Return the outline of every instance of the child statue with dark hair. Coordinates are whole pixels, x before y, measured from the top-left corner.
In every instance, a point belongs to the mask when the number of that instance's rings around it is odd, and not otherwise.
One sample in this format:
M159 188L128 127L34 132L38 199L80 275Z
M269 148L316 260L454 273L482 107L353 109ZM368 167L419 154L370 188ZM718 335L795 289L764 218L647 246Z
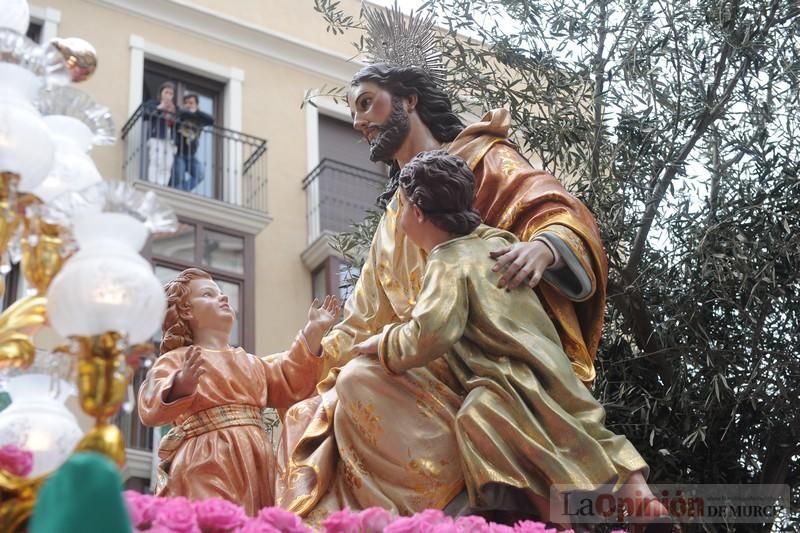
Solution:
M512 290L498 287L499 272L493 271L490 252L518 241L512 233L483 226L473 203L474 176L465 160L442 151L419 153L399 173L401 213L398 220L405 234L428 254L422 286L410 319L385 326L382 331L354 347L359 354L376 355L387 373L398 375L443 357L456 379L465 397L455 417L455 430L468 499L462 512L476 512L482 509L520 511L535 506L540 516L566 526L550 512L554 502L563 510L563 497L571 493L594 493L605 488L633 502L630 514L644 517L643 522L669 530L665 508L654 498L645 481L648 466L626 437L614 434L604 426L605 410L574 373L552 321L535 292L524 286Z

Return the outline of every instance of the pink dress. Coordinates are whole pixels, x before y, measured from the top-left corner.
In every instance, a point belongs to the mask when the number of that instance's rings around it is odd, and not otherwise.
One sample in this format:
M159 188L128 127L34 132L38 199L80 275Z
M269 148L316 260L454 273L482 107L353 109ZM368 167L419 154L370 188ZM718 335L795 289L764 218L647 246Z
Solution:
M203 349L205 371L194 394L169 403L163 402L183 361L188 347L179 348L160 356L140 388L138 407L140 418L145 425L154 426L169 424L175 426L162 441L162 447L173 446L174 450L166 463L168 478L157 494L164 496L184 496L192 499L223 498L243 506L251 516L264 507L274 505L275 458L269 437L261 422L260 413L264 407L285 408L307 397L313 392L320 371L321 359L310 352L300 333L287 352L261 358L249 354L239 347L220 351Z

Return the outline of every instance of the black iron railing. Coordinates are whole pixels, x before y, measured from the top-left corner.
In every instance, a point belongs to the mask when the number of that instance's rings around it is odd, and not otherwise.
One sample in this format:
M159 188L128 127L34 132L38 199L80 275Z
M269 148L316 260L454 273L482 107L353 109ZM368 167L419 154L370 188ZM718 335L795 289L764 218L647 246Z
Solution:
M213 125L203 125L184 112L176 114L166 112L141 104L129 119L121 131L126 150L123 172L128 182L141 181L164 187L168 187L267 213L267 140Z
M376 198L384 190L387 180L386 176L331 159L324 159L304 178L303 185L307 195L307 212L309 233L308 238L309 243L314 242L323 232L328 231L336 233L349 230L354 222L359 222L363 220L367 211L376 208Z

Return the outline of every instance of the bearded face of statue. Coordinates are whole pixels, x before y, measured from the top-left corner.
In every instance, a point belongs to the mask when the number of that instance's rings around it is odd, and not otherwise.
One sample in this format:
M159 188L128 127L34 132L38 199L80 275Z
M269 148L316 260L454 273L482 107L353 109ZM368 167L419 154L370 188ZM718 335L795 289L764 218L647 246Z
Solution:
M370 159L375 162L379 161L389 163L395 159L394 155L408 136L410 129L409 117L402 98L394 96L389 92L373 82L365 81L353 87L348 99L353 119L353 127L362 134L369 144L370 148Z

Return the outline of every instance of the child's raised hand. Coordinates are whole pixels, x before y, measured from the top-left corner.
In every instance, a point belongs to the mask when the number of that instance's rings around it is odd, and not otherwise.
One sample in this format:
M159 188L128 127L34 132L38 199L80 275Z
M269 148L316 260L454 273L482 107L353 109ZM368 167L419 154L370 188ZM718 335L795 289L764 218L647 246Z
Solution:
M335 296L327 295L321 305L318 299L315 298L310 307L308 313L308 321L303 330L303 334L306 340L307 346L311 352L318 355L321 354L321 341L323 336L334 323L338 317L340 308L337 298Z
M315 298L310 307L308 313L308 319L309 325L315 327L324 332L328 330L333 325L337 319L340 311L340 306L336 297L331 295L327 295L322 303Z
M201 347L197 346L190 346L186 353L182 366L175 376L174 380L166 399L168 403L193 394L197 388L201 376L206 372L202 366L203 362Z

